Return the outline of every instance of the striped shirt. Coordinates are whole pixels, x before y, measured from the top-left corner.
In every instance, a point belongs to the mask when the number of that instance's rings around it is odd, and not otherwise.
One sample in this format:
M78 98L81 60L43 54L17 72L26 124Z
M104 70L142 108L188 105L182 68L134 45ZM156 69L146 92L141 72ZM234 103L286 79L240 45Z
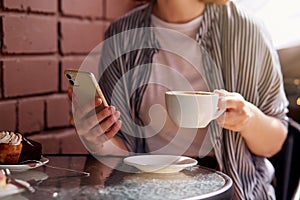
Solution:
M204 66L201 73L204 77L210 91L223 88L231 92L238 92L248 101L255 105L265 114L279 119L287 126L287 102L283 88L281 70L277 54L266 34L262 31L261 26L233 2L219 6L212 4L207 4L198 33L198 45L202 50L201 59ZM147 87L151 73L153 55L159 51L160 45L155 36L155 32L151 26L151 4L147 4L134 10L112 23L106 32L106 41L104 42L102 56L99 69L99 83L109 103L116 106L122 113L121 119L123 124L118 136L122 138L131 153L146 153L148 149L145 141L144 124L139 115L143 96ZM209 127L211 134L211 141L215 143L214 150L220 169L231 177L234 183L234 199L274 199L274 192L270 184L265 163L265 158L257 156L251 153L240 134L224 129L220 135L217 123L212 123Z

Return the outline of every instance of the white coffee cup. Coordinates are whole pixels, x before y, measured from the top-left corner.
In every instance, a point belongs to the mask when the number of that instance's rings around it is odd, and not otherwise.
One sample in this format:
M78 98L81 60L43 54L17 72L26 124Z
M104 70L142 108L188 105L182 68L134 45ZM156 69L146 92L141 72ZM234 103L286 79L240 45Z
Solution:
M226 109L218 109L218 102L221 97L217 94L212 92L194 91L169 91L165 93L165 101L167 109L169 116L172 120L178 127L189 128L203 128L207 126L211 121L219 117Z

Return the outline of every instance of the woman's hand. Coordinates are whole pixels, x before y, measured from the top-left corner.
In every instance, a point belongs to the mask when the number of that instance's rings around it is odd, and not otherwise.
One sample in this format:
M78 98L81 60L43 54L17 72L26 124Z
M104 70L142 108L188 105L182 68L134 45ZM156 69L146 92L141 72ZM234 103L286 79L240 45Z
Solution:
M107 107L102 110L98 111L97 108L102 104L102 100L99 98L95 98L95 103L91 105L81 105L76 98L76 96L73 96L72 88L69 88L68 91L69 98L73 100L73 108L72 106L74 120L76 129L79 136L86 142L85 144L91 152L99 152L99 147L103 147L104 143L112 139L117 134L121 127L122 123L119 119L120 117L120 112L115 109L115 107L111 106Z
M223 128L237 132L242 132L247 129L250 121L254 114L252 111L252 107L253 105L246 101L244 99L240 94L236 93L231 93L224 90L215 90L215 94L216 93L223 97L219 105L221 110L222 109L226 109L226 112L222 116L218 118L218 122Z
M280 120L274 117L269 116L265 114L258 108L254 105L244 99L240 94L228 92L224 90L215 90L215 94L216 93L223 97L219 104L220 109L226 109L226 112L222 116L218 118L218 122L223 128L237 132L243 137L250 151L255 154L259 156L270 157L277 153L281 148L285 140L287 133L287 129Z

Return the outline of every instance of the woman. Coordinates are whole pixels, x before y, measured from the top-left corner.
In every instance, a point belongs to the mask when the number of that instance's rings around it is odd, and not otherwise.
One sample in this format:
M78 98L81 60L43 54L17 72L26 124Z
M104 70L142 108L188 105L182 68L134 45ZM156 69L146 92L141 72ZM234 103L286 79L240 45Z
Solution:
M78 122L77 131L81 138L87 141L91 152L102 154L122 154L150 152L161 153L172 153L176 154L181 142L188 148L179 149L181 153L190 156L198 156L204 140L203 133L211 128L197 130L190 141L183 143L190 130L184 130L174 126L170 120L160 112L151 116L151 112L157 108L151 105L160 104L159 109L164 109L164 92L171 88L152 83L160 83L166 79L173 89L180 89L177 79L172 76L177 73L181 74L184 80L188 80L193 90L205 90L226 89L215 91L224 97L224 104L220 106L226 109L226 113L218 120L223 129L221 136L211 136L215 144L213 150L208 152L208 156L214 158L217 162L217 168L230 175L234 183L234 199L275 199L274 191L270 184L271 176L267 168L265 158L270 157L279 151L286 137L287 131L287 101L284 93L279 62L275 51L258 24L245 12L240 9L235 3L224 0L156 0L148 3L134 10L112 23L106 33L106 38L110 38L104 42L102 59L100 65L100 79L99 83L109 103L118 107L111 106L97 113L97 119L86 118L86 113L95 108L95 105L86 105L76 116ZM193 47L183 50L187 52L187 56L199 58L203 66L194 66L175 52L169 51L168 45L179 44L178 48L185 45L185 40L171 42L166 40L171 36L167 35L168 29L183 34L182 38L188 37L196 42L201 51ZM96 106L102 103L100 99L96 99ZM162 114L166 120L160 123ZM162 69L168 69L166 73L161 73ZM155 27L158 29L150 29L146 27ZM155 125L160 127L155 130Z

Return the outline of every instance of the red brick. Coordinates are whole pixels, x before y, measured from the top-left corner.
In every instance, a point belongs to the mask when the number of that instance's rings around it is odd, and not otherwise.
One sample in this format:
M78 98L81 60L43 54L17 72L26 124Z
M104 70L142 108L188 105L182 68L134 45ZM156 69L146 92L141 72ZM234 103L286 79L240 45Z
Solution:
M64 134L59 135L61 144L62 153L65 154L86 154L88 153L81 141L76 132L75 129L69 129L65 131Z
M51 13L55 13L57 10L57 0L3 0L3 5L5 9L12 10L24 11L35 12Z
M26 95L37 94L52 92L58 91L58 86L59 82L58 75L58 62L55 58L51 58L34 57L30 58L21 58L10 60L3 60L3 79L4 97L13 97Z
M17 103L18 102L14 100L11 100L7 101L0 101L0 114L1 112L0 119L0 131L16 131L17 117L16 113L17 109L16 110Z
M94 22L78 20L70 19L64 19L62 20L61 21L61 34L62 36L60 42L61 50L63 54L78 53L88 53L102 41L104 36L104 29L105 23L101 22Z
M27 98L19 100L18 109L18 113L19 123L18 121L19 127L19 131L23 134L40 131L44 129L44 99L40 97L34 97L30 98Z
M57 52L57 22L55 17L43 16L16 15L9 14L3 16L3 53L15 53L13 54L22 53L46 53Z
M2 99L3 95L3 63L1 59L0 62L0 78L1 76L0 83L0 99Z
M85 17L98 18L102 18L103 16L103 0L64 0L62 1L61 2L61 9L63 14L69 16L78 16Z
M123 15L130 10L134 8L139 4L135 2L132 0L106 0L106 14L105 18L108 19L115 19Z
M70 125L70 121L71 109L70 102L68 97L67 94L55 94L46 98L46 120L47 128L61 127L68 126Z
M60 144L59 139L55 137L55 133L58 131L51 131L49 132L41 132L38 134L30 136L28 138L38 142L41 143L42 147L42 154L59 154L61 150L60 149ZM51 163L53 162L52 160Z
M71 129L62 129L58 130L41 132L40 134L34 135L29 137L29 138L41 143L42 144L43 154L87 154L87 152L81 141L76 133L75 129L73 128L69 128Z
M111 23L110 21L105 21L104 26L104 30L106 30L109 26Z

